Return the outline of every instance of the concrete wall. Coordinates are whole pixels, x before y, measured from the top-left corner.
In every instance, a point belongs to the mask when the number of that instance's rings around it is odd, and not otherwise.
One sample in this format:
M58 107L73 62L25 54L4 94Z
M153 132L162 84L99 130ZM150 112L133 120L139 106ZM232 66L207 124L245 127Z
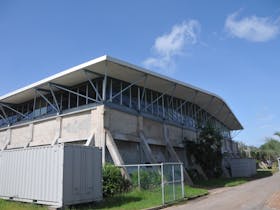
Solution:
M145 134L147 138L149 144L158 145L166 145L163 134L163 122L158 121L142 117L142 121L139 122L139 116L134 115L110 108L106 107L105 109L104 126L111 131L112 135L117 139L121 138L124 140L139 142L138 135L138 130L142 127ZM167 133L172 145L179 147L183 147L183 139L186 138L195 141L196 137L196 133L193 131L179 127L173 125L167 124Z
M156 162L175 161L174 158L166 148L166 136L170 143L175 149L181 161L187 162L183 141L185 139L196 141L196 133L191 130L185 129L181 127L155 120L135 114L125 112L107 107L101 105L91 109L77 111L75 112L33 121L20 125L15 125L8 128L0 129L0 147L3 148L8 141L10 143L6 146L9 148L24 147L28 145L33 146L51 144L55 142L77 142L83 140L88 140L93 135L93 145L103 148L103 161L111 159L110 155L106 150L106 134L106 129L110 131L116 143L118 149L125 163L145 163L150 161L147 157L147 153L143 152L144 149L139 136L139 131L143 132Z
M53 119L52 119L36 123L32 124L34 125L33 138L31 142L30 143L31 146L38 145L42 145L51 144L55 139L56 133L59 128L56 122L56 118L55 118Z
M30 122L19 125L15 125L8 128L4 128L0 129L0 148L12 148L25 147L28 145L32 146L52 144L56 139L59 142L68 142L82 140L87 140L93 131L93 127L99 127L93 125L92 113L97 112L97 108L92 110L88 110L56 116L51 117L44 119L35 120ZM95 122L96 124L99 122Z
M145 163L149 162L148 158L144 157L146 156L142 150L141 145L141 141L139 137L138 131L142 130L146 136L147 142L150 147L155 160L157 162L176 161L170 155L166 148L166 144L164 136L164 123L159 121L129 113L107 107L105 107L104 116L104 125L106 129L110 130L115 140L119 150L123 158L125 163ZM179 157L183 162L187 163L187 160L183 142L184 138L194 141L196 140L196 134L194 131L186 129L170 124L166 124L168 138L172 146L176 147L176 151ZM106 159L111 161L110 155L106 154Z

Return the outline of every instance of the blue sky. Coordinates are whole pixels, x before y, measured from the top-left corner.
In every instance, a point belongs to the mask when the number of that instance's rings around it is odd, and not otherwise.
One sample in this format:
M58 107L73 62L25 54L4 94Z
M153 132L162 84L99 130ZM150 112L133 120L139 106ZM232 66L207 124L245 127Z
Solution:
M76 1L28 0L24 1L8 0L0 0L0 96L11 91L68 68L102 55L107 54L147 68L213 92L224 98L245 128L234 138L247 144L258 146L263 143L266 137L272 136L275 131L280 131L280 99L279 95L280 69L280 1L276 0L218 1L175 1L150 1L146 0L138 1Z

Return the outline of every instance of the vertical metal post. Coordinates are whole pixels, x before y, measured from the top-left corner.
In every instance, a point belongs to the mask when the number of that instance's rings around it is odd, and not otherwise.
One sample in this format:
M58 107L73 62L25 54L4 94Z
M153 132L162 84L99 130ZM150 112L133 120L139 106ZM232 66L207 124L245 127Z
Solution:
M163 169L164 165L165 164L161 163L161 181L162 195L162 205L166 204L165 203L165 199L164 184L164 170Z
M163 118L165 118L165 112L164 101L165 97L163 95L162 100L162 106Z
M141 95L140 89L138 86L138 111L142 110L141 109L141 100L140 93Z
M110 79L110 97L109 101L112 102L112 79Z
M172 178L173 192L173 198L174 202L176 198L175 191L175 179L174 175L175 177L174 166L172 163Z
M159 103L157 99L157 116L159 116ZM156 98L158 98L158 93L157 96Z
M61 93L60 96L60 111L62 111L63 107L62 108L63 98L63 93Z
M151 103L153 100L153 91L151 91ZM152 114L154 114L154 106L152 102L152 112L151 110Z
M77 94L76 107L80 106L79 105L79 95L78 96ZM78 95L79 93L79 89L78 87L77 90Z
M70 91L68 94L68 109L72 108L71 107L71 97L70 93L71 95Z
M129 90L129 108L133 107L132 106L132 97L131 88L133 87L130 87Z
M140 176L140 165L137 166L138 176L138 187L140 191L141 189Z
M105 72L104 76L103 85L102 92L103 90L102 95L103 102L107 101L106 100L106 96L107 82L107 69L108 71L107 67L108 68L107 66L108 64L106 60L105 67Z
M88 88L88 84L86 84L86 98L87 96L86 100L86 104L88 104L88 99L89 95Z
M180 167L181 165L180 169L181 167L181 183L182 197L183 199L185 197L184 184L184 180L183 167L183 163L181 163Z
M123 103L123 84L121 80L120 85L120 105L124 104Z
M36 106L36 101L37 97L36 90L34 94L33 108L33 113L32 117L34 120L35 116Z

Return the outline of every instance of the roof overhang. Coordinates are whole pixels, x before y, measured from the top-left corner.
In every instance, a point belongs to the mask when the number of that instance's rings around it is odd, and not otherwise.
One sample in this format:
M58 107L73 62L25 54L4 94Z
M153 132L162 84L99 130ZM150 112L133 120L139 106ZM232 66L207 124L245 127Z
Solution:
M83 70L87 69L88 70L102 75L106 74L110 77L125 81L131 83L140 79L141 77L146 76L146 81L142 81L136 84L142 86L160 92L173 89L172 94L173 92L174 97L180 98L196 104L204 109L224 124L231 130L237 130L244 129L240 123L224 100L217 95L193 86L189 84L181 82L151 71L106 55L66 70L47 78L17 90L0 97L0 102L15 104L22 103L32 99L35 93L34 89L39 88L48 88L48 83L54 83L66 86L73 86L83 82L86 80ZM192 96L196 95L196 97Z

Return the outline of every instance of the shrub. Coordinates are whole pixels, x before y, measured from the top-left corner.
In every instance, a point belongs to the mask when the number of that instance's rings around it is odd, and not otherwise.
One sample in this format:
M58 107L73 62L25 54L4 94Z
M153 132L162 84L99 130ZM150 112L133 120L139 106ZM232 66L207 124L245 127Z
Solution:
M122 176L120 168L117 167L111 164L105 164L105 165L103 168L103 196L106 197L116 195L114 194L125 192L129 190L130 184L128 180L127 180Z
M161 178L160 174L156 171L141 170L139 174L140 176L140 185L141 189L148 190L154 189L158 187L160 187L161 179ZM134 186L138 186L138 172L136 171L132 173L131 176L132 185Z

